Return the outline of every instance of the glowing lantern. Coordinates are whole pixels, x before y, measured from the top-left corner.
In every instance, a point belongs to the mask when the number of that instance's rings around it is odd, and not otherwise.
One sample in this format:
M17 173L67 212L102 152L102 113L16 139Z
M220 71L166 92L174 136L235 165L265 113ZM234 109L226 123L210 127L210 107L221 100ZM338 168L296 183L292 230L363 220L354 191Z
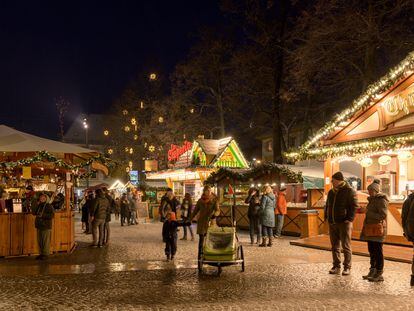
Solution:
M384 166L390 164L391 160L392 160L390 156L386 155L384 155L378 158L378 162L379 164Z
M398 160L404 162L408 161L413 158L413 156L411 152L409 151L402 151L402 152L398 154Z
M370 167L373 163L373 159L368 157L364 158L360 161L361 166L365 168Z

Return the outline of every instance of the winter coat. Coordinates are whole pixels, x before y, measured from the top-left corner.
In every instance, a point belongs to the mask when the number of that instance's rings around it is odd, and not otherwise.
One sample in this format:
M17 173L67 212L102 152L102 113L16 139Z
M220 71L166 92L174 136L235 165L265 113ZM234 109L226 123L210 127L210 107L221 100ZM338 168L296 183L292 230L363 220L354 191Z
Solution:
M88 222L89 211L91 207L91 205L93 201L93 199L87 199L83 206L82 207L82 216L81 221L86 223L87 222Z
M414 242L414 193L411 193L405 201L402 208L402 225L404 233L408 241L410 241Z
M280 215L285 215L287 214L287 210L286 193L284 192L279 192L278 194L276 206L275 213L277 215L282 214Z
M199 199L192 214L190 219L193 219L198 213L199 215L197 222L197 234L202 235L207 234L210 219L212 219L220 215L220 210L216 196L212 195L210 199L208 200L203 199L203 197Z
M33 208L35 208L36 207L37 199L34 191L31 191L28 193L23 194L25 195L23 199L22 200L22 212L24 213L28 213L32 212Z
M130 213L129 208L129 202L127 198L123 199L121 199L120 206L120 212L122 216L127 217L129 214Z
M187 220L189 219L191 213L192 207L192 203L191 199L188 199L184 198L181 205L181 218L186 221Z
M163 196L161 200L160 209L161 221L163 221L166 219L167 213L172 211L172 212L176 213L177 209L177 208L180 204L178 200L174 197L170 200L168 197L164 196Z
M344 182L342 186L337 189L331 189L328 193L325 209L325 219L331 224L339 223L343 223L346 221L352 222L355 217L355 212L358 205L357 200L356 193L353 188L350 187L348 183Z
M174 221L176 220L172 221L166 220L163 225L162 232L163 241L165 242L169 240L172 240L177 239L177 231L178 227L187 225L185 223Z
M366 237L364 234L364 227L368 224L377 224L384 220L386 220L387 216L388 204L388 199L386 195L381 193L376 194L378 195L368 197L368 204L366 210L365 218L362 231L360 238L362 240L380 242L384 242L386 235L386 224L385 222L384 232L383 236L379 237Z
M35 221L35 228L39 230L50 230L52 227L52 220L54 216L54 210L52 205L48 203L40 203L32 207L32 214L36 216Z
M109 213L110 215L110 207L111 209L110 203L106 196L103 194L94 199L90 213L94 218L95 219L106 220L108 216Z
M105 222L110 222L111 220L111 213L115 213L116 209L116 205L115 201L109 194L105 194L105 196L108 200L110 204L110 208L109 211L106 216Z
M275 225L275 204L276 199L273 193L269 193L264 195L263 195L261 200L260 213L259 212L260 218L260 223L264 226L273 228Z
M258 217L259 216L260 204L260 196L259 194L255 194L254 196L250 195L246 198L245 203L248 204L249 204L248 213L248 218L250 219L254 217Z

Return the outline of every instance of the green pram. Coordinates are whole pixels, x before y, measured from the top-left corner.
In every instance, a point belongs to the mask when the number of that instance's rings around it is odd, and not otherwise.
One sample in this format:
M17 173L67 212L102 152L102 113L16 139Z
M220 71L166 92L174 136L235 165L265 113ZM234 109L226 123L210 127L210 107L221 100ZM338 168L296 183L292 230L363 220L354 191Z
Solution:
M240 244L236 232L236 227L227 227L209 226L204 242L203 251L198 262L198 268L201 273L204 264L218 267L218 275L221 274L223 266L234 265L241 265L241 271L244 272L245 268L245 263L244 259L243 248Z

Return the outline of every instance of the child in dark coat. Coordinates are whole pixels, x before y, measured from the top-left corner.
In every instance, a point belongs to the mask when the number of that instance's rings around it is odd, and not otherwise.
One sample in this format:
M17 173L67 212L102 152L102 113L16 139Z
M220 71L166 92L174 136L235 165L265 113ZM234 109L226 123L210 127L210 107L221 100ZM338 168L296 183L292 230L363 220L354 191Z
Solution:
M162 232L163 240L166 244L165 251L165 253L167 257L167 261L172 260L173 260L177 250L177 231L178 227L183 226L188 226L189 224L181 222L177 222L176 215L174 212L170 212L168 213L167 214L167 221L164 222Z

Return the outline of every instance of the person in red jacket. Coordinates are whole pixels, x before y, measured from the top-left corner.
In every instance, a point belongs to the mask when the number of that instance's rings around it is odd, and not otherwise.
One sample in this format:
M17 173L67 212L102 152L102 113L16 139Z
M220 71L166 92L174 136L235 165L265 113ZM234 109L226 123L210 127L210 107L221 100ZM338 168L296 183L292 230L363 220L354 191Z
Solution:
M284 222L284 217L287 213L286 191L286 186L282 185L281 184L278 194L276 206L275 210L276 218L276 228L274 236L276 238L280 238L282 234L282 230Z

